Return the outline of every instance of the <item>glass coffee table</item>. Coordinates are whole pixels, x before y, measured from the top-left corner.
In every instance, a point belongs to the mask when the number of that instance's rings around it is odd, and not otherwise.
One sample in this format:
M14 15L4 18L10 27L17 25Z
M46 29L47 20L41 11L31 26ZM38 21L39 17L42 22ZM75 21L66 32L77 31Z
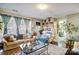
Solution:
M28 44L24 43L22 46L22 52L26 54L27 55L39 55L45 51L47 51L47 45L49 44L45 43L36 41L36 42L28 46Z

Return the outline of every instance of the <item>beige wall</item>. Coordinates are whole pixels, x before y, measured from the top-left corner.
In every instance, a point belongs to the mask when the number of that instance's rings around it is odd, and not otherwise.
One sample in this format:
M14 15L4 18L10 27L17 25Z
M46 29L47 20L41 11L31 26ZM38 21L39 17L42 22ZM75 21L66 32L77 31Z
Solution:
M62 17L58 18L58 21L67 20L69 22L70 22L76 26L78 26L79 24L79 13L75 14L65 16L67 17Z
M75 14L73 15L69 15L67 18L68 21L73 23L74 25L78 26L79 24L79 14Z
M36 30L37 24L36 26L36 22L40 22L41 24L41 20L36 19L32 19L32 32ZM42 29L42 26L40 26L40 29Z

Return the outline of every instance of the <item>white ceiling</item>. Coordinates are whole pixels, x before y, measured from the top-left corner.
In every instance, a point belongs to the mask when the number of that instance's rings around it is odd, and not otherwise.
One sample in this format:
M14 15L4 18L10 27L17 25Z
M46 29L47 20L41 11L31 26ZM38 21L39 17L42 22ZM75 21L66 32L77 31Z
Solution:
M54 17L65 16L66 15L75 13L79 12L79 4L77 3L68 3L70 4L66 3L51 3L45 4L49 7L45 10L41 10L36 7L38 4L32 3L24 3L26 4L22 3L24 4L18 3L14 4L16 3L12 4L14 3L7 3L1 4L0 2L0 8L4 8L12 10L15 9L13 10L18 10L19 13L22 14L26 16L34 17L46 19L44 18L49 17Z

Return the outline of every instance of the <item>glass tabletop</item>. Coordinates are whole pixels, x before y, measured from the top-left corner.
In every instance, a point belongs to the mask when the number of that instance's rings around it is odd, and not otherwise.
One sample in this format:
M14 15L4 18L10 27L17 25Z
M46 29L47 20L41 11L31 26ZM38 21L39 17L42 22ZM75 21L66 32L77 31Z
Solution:
M24 44L22 51L26 54L29 54L34 52L47 46L47 44L40 42L36 41L36 42L28 46L28 44Z

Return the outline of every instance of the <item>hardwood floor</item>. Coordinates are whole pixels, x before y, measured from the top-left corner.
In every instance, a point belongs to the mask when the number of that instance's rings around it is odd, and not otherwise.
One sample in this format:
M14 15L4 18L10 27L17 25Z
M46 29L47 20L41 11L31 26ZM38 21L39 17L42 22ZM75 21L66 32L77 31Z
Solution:
M21 49L22 48L18 47L17 48L6 51L4 51L3 50L2 55L19 55L21 53Z

